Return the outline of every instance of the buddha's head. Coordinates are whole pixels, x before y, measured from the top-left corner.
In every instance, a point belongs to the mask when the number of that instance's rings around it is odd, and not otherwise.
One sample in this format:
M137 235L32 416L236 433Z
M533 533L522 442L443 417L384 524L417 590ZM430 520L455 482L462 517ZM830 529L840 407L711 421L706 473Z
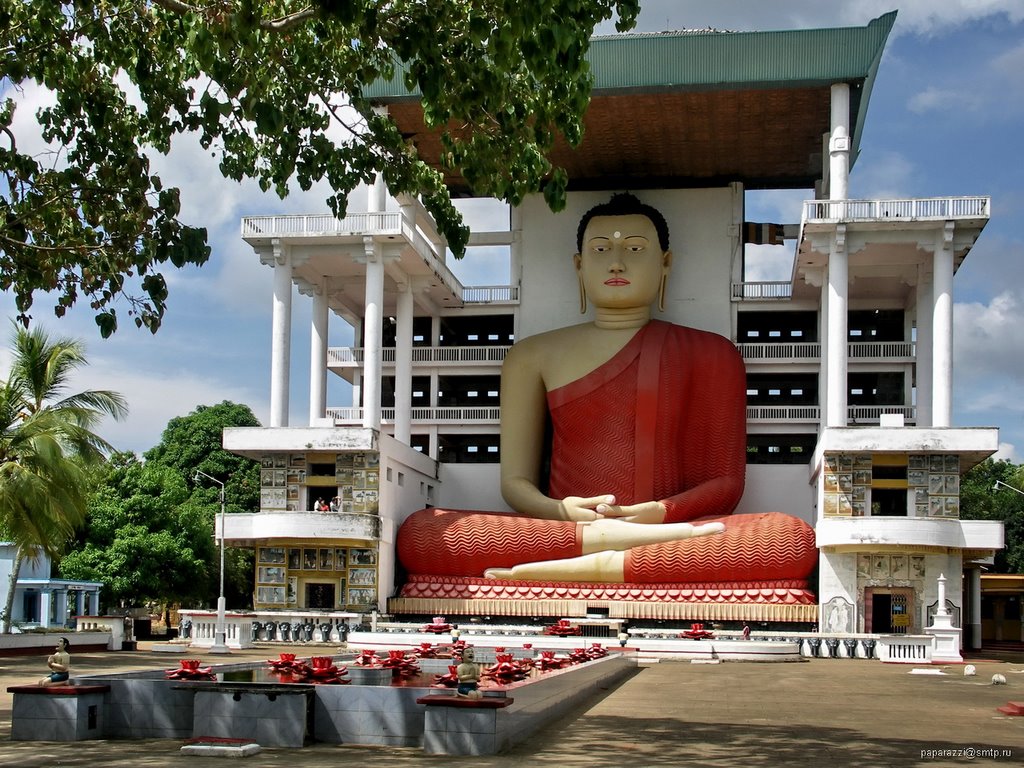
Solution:
M585 213L580 222L577 234L577 250L574 261L579 279L581 312L586 312L588 298L597 308L626 309L649 307L657 297L660 309L664 309L664 292L672 260L667 223L660 212L630 194L615 194L609 202L596 206Z

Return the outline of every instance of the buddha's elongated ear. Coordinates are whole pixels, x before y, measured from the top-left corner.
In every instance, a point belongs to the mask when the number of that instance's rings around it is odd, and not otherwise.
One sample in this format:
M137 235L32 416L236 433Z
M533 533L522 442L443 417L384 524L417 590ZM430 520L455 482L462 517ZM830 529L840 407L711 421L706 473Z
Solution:
M658 294L658 307L659 311L664 312L665 308L665 298L667 287L667 281L669 273L671 269L672 259L672 252L669 250L664 252L663 257L663 262L662 271Z
M581 314L586 314L588 306L586 290L581 272L582 260L581 254L576 253L573 258L575 268L577 273L579 296L579 306Z

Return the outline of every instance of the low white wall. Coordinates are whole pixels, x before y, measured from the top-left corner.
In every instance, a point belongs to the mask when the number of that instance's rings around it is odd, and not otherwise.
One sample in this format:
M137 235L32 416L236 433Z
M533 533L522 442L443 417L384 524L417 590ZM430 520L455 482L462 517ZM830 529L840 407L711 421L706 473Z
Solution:
M102 631L76 632L69 630L65 633L54 632L41 633L0 634L0 656L6 651L39 648L41 653L53 651L58 637L67 637L71 646L71 652L74 653L76 646L93 646L102 645L111 651L111 633Z

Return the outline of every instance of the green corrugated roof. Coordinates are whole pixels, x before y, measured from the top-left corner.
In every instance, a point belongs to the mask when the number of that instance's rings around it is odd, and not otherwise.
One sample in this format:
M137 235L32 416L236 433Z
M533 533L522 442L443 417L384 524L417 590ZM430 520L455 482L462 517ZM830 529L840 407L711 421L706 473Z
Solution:
M593 39L587 56L594 75L594 94L602 91L668 89L750 88L860 81L872 79L896 16L894 11L871 21L866 27L855 27L759 32L687 32L652 34L626 34ZM406 90L400 76L391 81L378 80L364 89L364 96L383 102L419 96Z

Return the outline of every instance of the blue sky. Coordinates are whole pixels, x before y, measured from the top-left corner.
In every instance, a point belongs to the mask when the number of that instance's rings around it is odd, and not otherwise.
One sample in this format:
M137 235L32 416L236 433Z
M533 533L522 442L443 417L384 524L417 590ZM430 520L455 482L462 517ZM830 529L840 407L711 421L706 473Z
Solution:
M979 194L993 197L993 217L955 279L954 425L1000 427L1001 456L1024 462L1024 405L1017 386L1024 377L1024 226L1024 140L1024 0L913 0L901 3L871 0L771 2L644 0L638 31L710 27L735 30L764 30L865 24L873 18L896 8L900 13L879 72L858 159L849 180L851 197L920 197ZM263 422L268 418L272 274L238 236L241 216L325 211L323 188L281 199L260 192L255 184L238 184L220 179L215 162L191 140L177 141L170 157L153 161L166 182L181 186L184 219L209 230L213 254L207 266L169 273L170 295L168 315L157 336L136 329L125 319L113 339L101 340L88 310L79 308L60 321L53 318L45 297L39 297L33 314L50 332L85 339L91 364L75 385L121 391L128 399L132 414L122 423L105 425L102 432L118 449L142 452L157 443L168 419L189 413L198 405L230 400L248 404ZM308 408L309 299L295 295L293 319L292 424L306 424ZM747 206L750 220L798 222L803 192L753 195ZM502 268L479 258L453 266L467 285L495 282L486 275ZM46 93L26 90L16 125L26 126ZM351 329L333 315L329 342L334 346L351 343ZM329 384L328 405L349 405L347 390L339 381ZM787 275L792 250L779 251L767 263ZM0 311L9 318L15 314L10 296L1 296ZM475 208L472 219L479 224L485 215ZM0 351L0 371L6 370L5 352ZM351 209L362 209L362 200L354 200Z

